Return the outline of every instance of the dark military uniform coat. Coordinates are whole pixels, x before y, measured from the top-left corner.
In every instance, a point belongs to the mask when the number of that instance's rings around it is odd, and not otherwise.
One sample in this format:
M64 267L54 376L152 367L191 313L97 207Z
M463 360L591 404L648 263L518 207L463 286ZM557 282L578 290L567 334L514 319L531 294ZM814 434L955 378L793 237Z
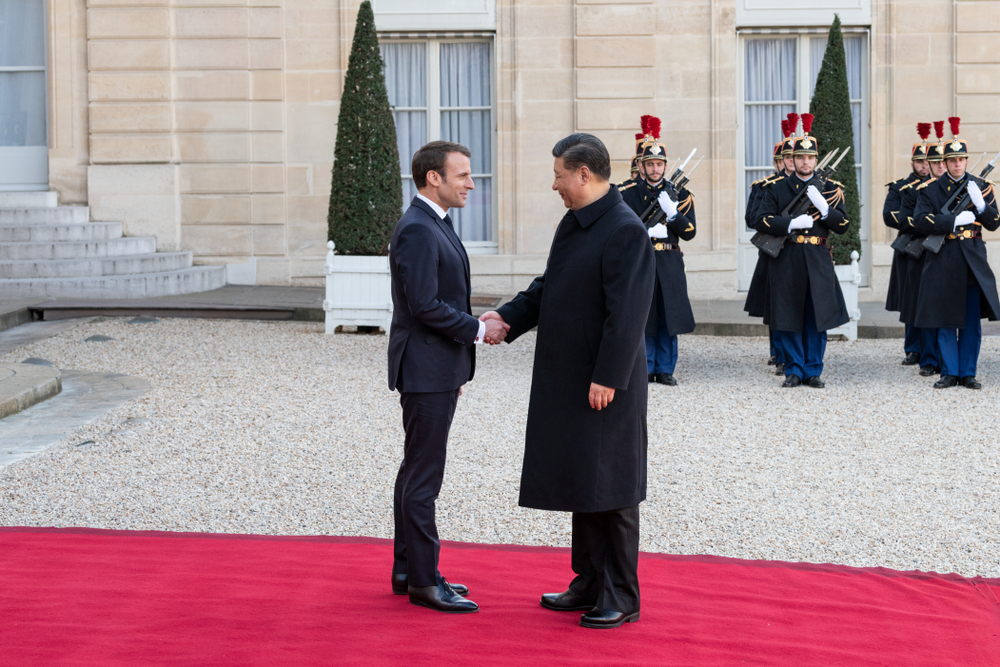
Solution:
M965 323L966 287L978 283L981 290L981 313L992 321L1000 319L1000 305L995 278L987 260L986 245L982 238L964 238L945 241L939 253L925 252L921 283L916 310L915 325L924 328L963 328ZM915 228L927 234L947 234L953 231L955 214L940 213L946 201L967 178L973 178L982 190L986 204L985 210L978 214L970 205L970 209L975 215L975 222L955 230L958 234L967 231L974 233L983 230L994 231L1000 228L1000 217L992 184L972 175L967 175L957 183L946 173L920 187L913 222Z
M745 303L744 309L751 317L763 317L766 309L768 267L771 257L762 251L758 251L758 260L755 266ZM755 229L758 218L756 214L764 189L768 187L781 176L783 172L778 172L770 176L753 183L746 207L745 218L746 225L750 229Z
M921 278L926 252L916 259L905 252L905 273L901 273L900 296L899 303L900 321L909 325L914 324ZM913 225L913 214L917 200L917 190L919 186L930 180L929 176L900 187L900 208L897 216L900 232L908 234L915 239L922 239L927 235L915 229Z
M507 343L538 325L519 502L521 506L558 511L595 512L632 507L645 499L647 482L647 379L643 327L656 280L653 252L646 230L614 186L606 196L579 210L567 212L557 228L544 274L498 312L510 326ZM589 407L589 394L591 382L616 389L613 401L601 411Z
M902 200L900 189L913 183L919 179L917 175L911 172L907 177L887 184L888 190L883 208L883 221L889 227L897 230L897 237L905 232L901 231L900 211ZM902 297L903 286L908 267L909 255L901 251L894 251L890 274L890 278L885 306L888 311L899 311Z
M846 305L835 271L829 246L793 243L785 244L778 257L771 259L768 271L768 296L765 320L776 330L798 332L803 331L807 290L811 294L818 331L824 331L838 327L850 320ZM780 214L806 184L795 175L788 177L781 177L771 186L765 189L758 210L757 231L775 236L787 236L792 218ZM843 192L839 183L828 179L821 193L830 205L827 218L823 220L816 209L810 205L809 212L816 222L811 229L792 231L792 236L827 238L830 231L842 234L847 231L849 223L845 216Z
M661 289L662 299L658 301L652 298L645 329L646 335L656 336L658 309L662 308L665 314L668 335L673 336L692 332L695 328L694 315L689 301L683 255L680 250L663 250L655 252L657 280ZM684 187L678 193L678 213L674 220L663 223L669 232L667 238L658 241L677 245L679 240L691 241L696 235L696 222L693 195ZM663 190L666 180L662 179L657 185L653 186L643 179L635 185L622 188L622 196L626 204L639 216L655 201Z

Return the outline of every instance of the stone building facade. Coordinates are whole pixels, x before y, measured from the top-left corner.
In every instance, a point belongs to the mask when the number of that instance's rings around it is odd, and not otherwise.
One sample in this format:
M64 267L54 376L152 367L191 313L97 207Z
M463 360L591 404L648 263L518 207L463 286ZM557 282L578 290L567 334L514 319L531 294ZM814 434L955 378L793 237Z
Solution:
M753 144L774 140L759 119L787 108L807 112L810 82L823 52L815 49L837 11L852 45L859 175L863 201L863 299L884 299L892 250L880 215L885 183L905 175L916 123L959 115L972 150L1000 152L1000 2L956 0L466 0L374 0L377 26L396 67L398 123L410 123L400 143L446 137L479 141L483 178L474 236L468 237L477 292L511 294L543 270L550 239L564 210L551 188L551 145L571 131L587 131L602 137L613 153L615 179L625 178L640 114L655 114L663 120L663 140L672 159L696 149L705 159L689 186L696 196L699 234L684 250L692 298L740 298L756 257L742 223L746 183L754 174ZM359 0L21 0L0 0L0 8L35 2L44 12L46 140L34 171L25 176L18 147L0 142L0 189L52 189L67 203L88 203L94 220L123 220L128 235L155 235L158 248L193 250L197 264L228 264L230 282L319 285L323 267L329 182L342 86ZM782 70L795 99L777 93L776 70ZM0 65L0 80L27 71ZM420 53L421 71L409 70L414 53ZM762 85L774 94L753 100ZM1000 269L1000 245L991 254Z

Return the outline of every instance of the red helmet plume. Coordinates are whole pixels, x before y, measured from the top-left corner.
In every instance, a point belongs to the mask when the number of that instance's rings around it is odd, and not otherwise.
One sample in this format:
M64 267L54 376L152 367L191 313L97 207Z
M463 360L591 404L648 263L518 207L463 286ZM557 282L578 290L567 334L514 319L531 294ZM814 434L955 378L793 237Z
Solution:
M801 115L802 126L804 135L809 135L812 125L814 119L814 115L810 113L806 113Z
M944 134L944 121L935 121L933 124L936 136L939 141L943 138Z
M950 127L951 132L953 136L957 138L959 133L959 129L961 120L960 117L949 117L948 120Z
M781 121L781 126L784 138L787 138L791 136L792 132L789 121L786 119Z
M790 136L795 133L798 125L799 119L799 115L796 113L789 113L787 115L788 125L789 123Z
M918 134L923 141L926 142L930 134L931 128L931 123L917 123L917 130Z
M650 136L655 139L658 139L660 135L661 123L659 118L649 115L643 115L640 120L641 122L641 127L645 136Z
M644 138L644 134L641 132L635 134L635 138L636 140L640 140Z

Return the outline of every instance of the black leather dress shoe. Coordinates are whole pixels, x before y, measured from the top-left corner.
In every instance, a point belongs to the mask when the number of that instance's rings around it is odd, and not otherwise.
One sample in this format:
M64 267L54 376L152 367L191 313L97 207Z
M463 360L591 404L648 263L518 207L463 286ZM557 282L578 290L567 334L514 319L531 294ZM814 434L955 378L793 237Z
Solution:
M793 374L786 376L784 383L782 385L783 388L792 388L800 386L802 384L802 380L796 375Z
M915 352L910 352L905 355L904 360L900 363L905 366L915 365L919 362L920 354Z
M649 383L653 383L657 381L658 375L654 373L648 373L648 381Z
M596 606L594 602L574 593L570 589L563 592L556 594L543 594L540 602L542 606L548 609L558 611L590 611Z
M939 373L939 369L930 365L926 365L921 367L919 371L919 375L923 377L929 377L935 375Z
M968 376L961 378L960 383L965 387L969 389L975 389L977 390L982 389L982 384L973 376Z
M421 587L408 587L409 602L414 605L426 607L438 611L448 613L471 613L479 611L479 607L476 603L457 594L452 587L444 583L435 586Z
M613 610L599 609L594 609L581 616L580 625L584 627L599 629L609 629L616 628L627 622L632 623L637 622L641 616L638 611L631 613L625 613Z
M408 593L407 574L392 574L391 580L392 590L395 595L405 595ZM468 587L461 584L453 583L449 582L442 577L442 581L449 586L458 594L464 596L468 595L469 591Z
M776 365L777 363L776 356L772 355L768 360L767 365Z
M668 386L676 386L677 382L673 375L669 373L662 373L657 375L656 382Z
M957 376L949 375L942 375L938 381L934 383L933 388L939 389L955 387L959 384L959 379Z
M813 388L824 388L825 384L819 376L813 376L805 379L803 382L806 385Z
M777 365L776 363L775 375L781 376L785 374L785 364L783 363L778 363Z

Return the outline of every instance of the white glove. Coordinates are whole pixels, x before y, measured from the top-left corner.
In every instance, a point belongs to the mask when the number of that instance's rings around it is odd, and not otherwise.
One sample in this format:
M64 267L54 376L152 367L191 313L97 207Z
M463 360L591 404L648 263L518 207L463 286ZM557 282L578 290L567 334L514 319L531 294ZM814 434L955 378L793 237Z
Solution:
M813 205L820 213L822 218L825 219L829 212L829 204L817 188L813 185L809 185L807 189L807 195Z
M966 210L961 212L955 216L953 231L957 227L970 224L975 222L975 215L970 211Z
M666 215L668 221L673 220L676 216L678 211L676 202L672 200L666 192L661 192L658 197L658 203Z
M648 229L648 234L650 238L666 238L668 235L668 231L663 223L659 223L654 226Z
M978 213L982 214L986 207L986 204L980 188L976 182L970 179L970 181L967 186L967 190L974 205Z
M807 214L803 214L793 219L789 225L789 231L804 229L811 229L814 224L813 218Z

